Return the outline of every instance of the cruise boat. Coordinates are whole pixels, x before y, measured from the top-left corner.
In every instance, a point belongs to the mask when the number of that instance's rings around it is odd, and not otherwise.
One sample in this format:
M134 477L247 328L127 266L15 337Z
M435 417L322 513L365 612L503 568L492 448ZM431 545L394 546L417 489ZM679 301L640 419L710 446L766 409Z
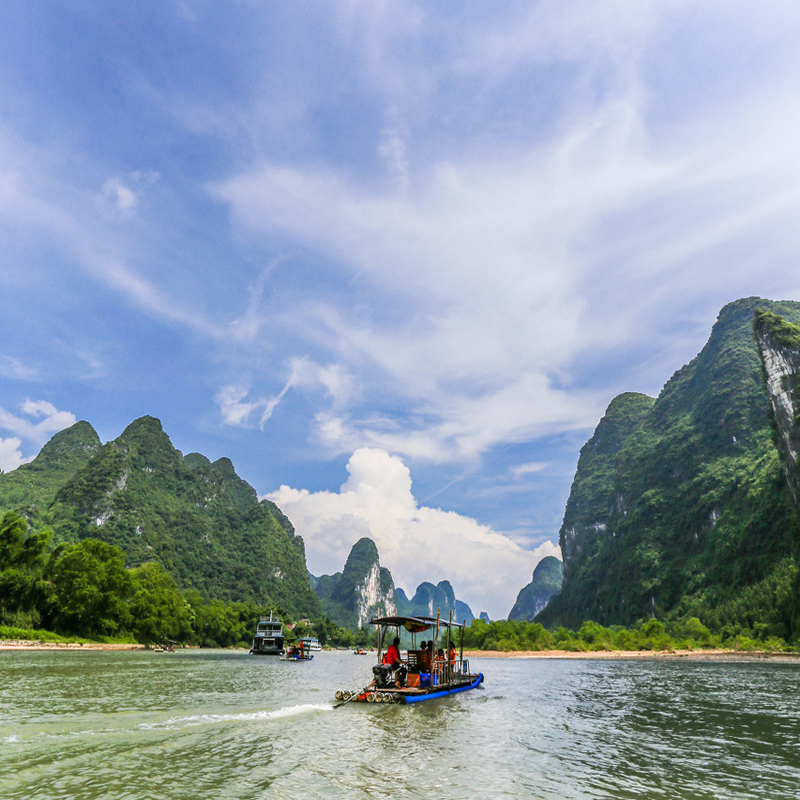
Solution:
M438 618L419 616L394 616L371 619L370 623L378 627L378 663L372 667L372 681L359 691L338 690L335 695L341 705L351 701L375 703L414 703L443 697L477 688L484 682L483 673L471 673L468 660L463 657L463 636L465 623L452 622L452 612L447 622ZM395 666L383 663L383 657L392 639L400 636L401 629L411 634L411 643L406 653L405 661ZM426 645L432 641L434 649L441 645L438 656ZM455 634L460 631L459 651L456 651Z
M311 652L321 652L322 648L317 638L313 637L305 637L300 640L304 650Z
M273 613L270 611L270 616L262 618L258 621L257 628L249 654L262 655L282 655L284 648L284 635L282 625L280 619L273 619Z

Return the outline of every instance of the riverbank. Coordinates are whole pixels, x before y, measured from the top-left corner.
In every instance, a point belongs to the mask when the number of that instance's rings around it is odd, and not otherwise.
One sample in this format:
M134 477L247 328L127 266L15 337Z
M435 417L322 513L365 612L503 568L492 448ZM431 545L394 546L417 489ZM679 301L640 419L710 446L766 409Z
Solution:
M654 659L666 660L681 659L716 661L749 661L756 660L795 661L800 662L800 653L791 652L726 650L714 649L694 649L696 650L633 651L615 650L593 651L570 651L560 650L524 651L464 650L464 656L468 658L539 659L616 660L631 660ZM0 650L73 650L137 651L146 649L145 644L133 643L61 642L52 642L29 640L0 640Z
M28 640L0 640L0 650L107 650L111 651L138 650L146 649L145 645L137 643L107 643L85 642L55 642Z
M694 650L635 651L619 650L585 651L548 650L540 651L494 651L464 650L464 656L470 658L550 659L607 660L626 660L659 659L664 660L683 659L717 661L740 661L763 660L800 661L800 652L752 651L708 649L696 649Z

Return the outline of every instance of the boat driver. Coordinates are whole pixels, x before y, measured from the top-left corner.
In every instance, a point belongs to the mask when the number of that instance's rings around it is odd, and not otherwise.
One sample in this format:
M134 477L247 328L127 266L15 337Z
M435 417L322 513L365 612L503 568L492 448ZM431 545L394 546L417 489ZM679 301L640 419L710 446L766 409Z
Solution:
M405 685L407 673L407 667L402 663L399 649L400 641L399 637L395 637L391 645L387 650L384 660L384 664L390 665L395 671L395 680L397 688L401 688Z

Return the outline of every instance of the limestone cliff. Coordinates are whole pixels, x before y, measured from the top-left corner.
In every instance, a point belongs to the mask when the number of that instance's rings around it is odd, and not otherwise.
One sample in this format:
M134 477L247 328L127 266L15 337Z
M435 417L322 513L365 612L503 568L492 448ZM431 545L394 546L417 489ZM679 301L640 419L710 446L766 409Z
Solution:
M373 541L365 537L356 542L349 555L342 573L321 576L311 581L322 603L323 609L336 623L349 627L364 627L372 617L397 614L394 583L390 571L380 566L378 551Z
M756 313L755 330L764 372L765 384L771 403L777 443L786 477L796 505L800 500L800 469L798 465L800 458L800 327L793 325L782 318L770 312L762 311Z

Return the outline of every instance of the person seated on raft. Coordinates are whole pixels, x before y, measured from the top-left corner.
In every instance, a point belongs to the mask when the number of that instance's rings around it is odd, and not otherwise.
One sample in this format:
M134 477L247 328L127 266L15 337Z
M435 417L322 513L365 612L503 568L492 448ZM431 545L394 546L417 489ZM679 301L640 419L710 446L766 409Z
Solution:
M417 671L421 673L429 673L431 665L431 653L429 649L427 640L421 643L421 649L417 653Z
M384 656L383 663L391 666L395 671L395 682L397 688L402 688L405 684L407 672L407 668L401 661L399 648L400 642L399 638L395 637L391 645Z

